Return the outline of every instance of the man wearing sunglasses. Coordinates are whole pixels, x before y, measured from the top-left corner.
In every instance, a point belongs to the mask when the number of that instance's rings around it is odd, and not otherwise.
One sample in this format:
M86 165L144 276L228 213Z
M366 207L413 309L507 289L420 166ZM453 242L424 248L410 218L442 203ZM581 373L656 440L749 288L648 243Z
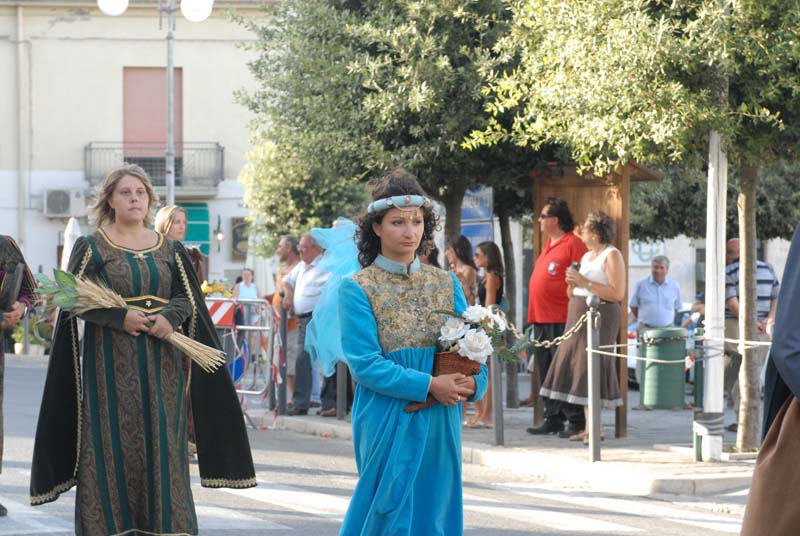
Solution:
M551 340L563 334L566 321L569 298L567 294L566 271L573 262L579 262L588 249L578 236L574 234L575 224L566 202L558 197L547 197L538 219L542 237L546 239L536 262L529 282L528 323L534 325L534 336L536 340ZM542 426L527 428L528 433L535 435L554 434L566 437L585 429L583 407L552 399L544 399L545 421ZM539 377L543 380L546 376L556 348L535 348L527 368L532 371L535 364L539 371ZM569 419L569 428L564 431L564 423ZM536 395L532 391L531 400Z

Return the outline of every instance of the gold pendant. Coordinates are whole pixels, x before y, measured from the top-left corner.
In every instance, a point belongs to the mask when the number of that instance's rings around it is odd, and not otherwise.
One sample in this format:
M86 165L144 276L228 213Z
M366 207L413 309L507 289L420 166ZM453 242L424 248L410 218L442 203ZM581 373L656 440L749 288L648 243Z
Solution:
M146 257L143 253L137 253L133 255L138 261L144 261Z

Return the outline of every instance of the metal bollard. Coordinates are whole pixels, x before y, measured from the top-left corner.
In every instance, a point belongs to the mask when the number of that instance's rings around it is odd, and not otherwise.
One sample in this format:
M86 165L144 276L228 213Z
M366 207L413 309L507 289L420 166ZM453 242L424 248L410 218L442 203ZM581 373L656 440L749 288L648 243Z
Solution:
M279 415L285 415L287 410L287 386L286 363L286 354L288 330L288 323L287 312L281 300L280 310L280 318L279 333L282 345L282 349L284 358L279 361L279 375L282 380L278 387L278 409ZM282 290L280 293L281 298L285 297Z
M493 422L495 433L495 445L500 446L504 445L503 409L502 392L502 365L497 355L493 355L490 362L492 387Z
M592 463L601 460L600 442L601 432L600 376L600 355L595 353L599 348L599 336L598 309L600 302L598 296L592 295L587 298L586 302L589 308L587 322L587 348L588 370L588 392L589 404L588 408L590 420L586 425L589 435L589 459Z
M704 330L701 328L696 328L694 334L694 354L695 360L694 365L695 369L694 392L694 408L693 412L694 420L697 421L697 416L703 413L703 393L704 371ZM697 462L703 461L702 456L702 437L698 432L695 426L693 426L693 442L694 460Z

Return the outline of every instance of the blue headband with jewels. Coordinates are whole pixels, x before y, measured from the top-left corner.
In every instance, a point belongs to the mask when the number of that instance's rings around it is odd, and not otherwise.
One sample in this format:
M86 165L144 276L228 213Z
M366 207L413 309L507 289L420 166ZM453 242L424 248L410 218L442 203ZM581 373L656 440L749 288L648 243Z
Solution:
M398 195L376 200L369 204L367 211L369 213L379 212L393 208L417 207L430 205L430 200L424 196L418 195Z

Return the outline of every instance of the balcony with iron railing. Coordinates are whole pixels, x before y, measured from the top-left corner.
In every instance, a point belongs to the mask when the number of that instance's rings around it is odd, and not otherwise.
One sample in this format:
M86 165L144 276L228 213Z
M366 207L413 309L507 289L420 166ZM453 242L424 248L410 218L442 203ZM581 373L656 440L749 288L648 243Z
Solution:
M91 142L85 146L84 165L86 178L93 188L101 184L110 170L124 163L138 164L147 172L159 194L163 194L166 186L165 169L166 144L159 142ZM224 178L224 148L218 142L184 142L175 144L175 182L176 196L184 198L195 198L212 197L216 194L218 185Z

